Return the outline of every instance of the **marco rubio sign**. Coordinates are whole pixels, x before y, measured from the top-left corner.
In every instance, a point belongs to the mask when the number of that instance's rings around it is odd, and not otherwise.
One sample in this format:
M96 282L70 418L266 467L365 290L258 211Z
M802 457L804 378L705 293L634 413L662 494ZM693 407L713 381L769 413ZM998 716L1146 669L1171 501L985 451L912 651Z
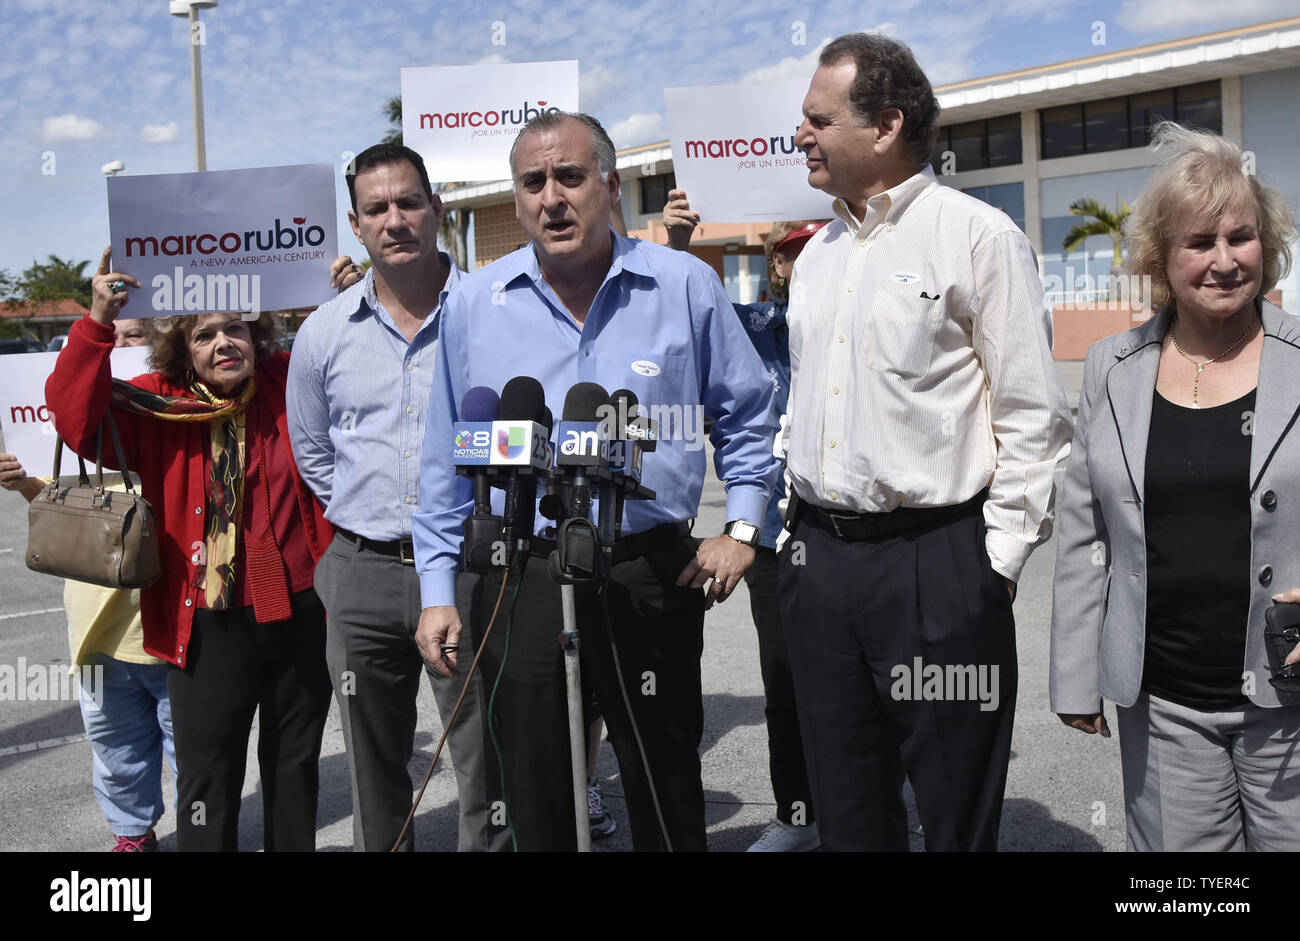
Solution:
M508 154L520 130L532 119L545 112L578 111L578 61L567 61L439 67L403 68L401 74L404 143L421 154L432 182L481 181L510 179Z
M53 449L56 433L45 399L45 385L54 368L59 352L13 354L0 357L0 420L0 428L3 432L3 450L13 453L30 476L48 475L52 467ZM147 349L142 347L114 349L110 355L110 366L113 377L129 379L147 372ZM65 476L75 465L75 457L70 464L65 452L64 471Z
M338 255L334 168L331 164L306 165L192 173L113 177L107 180L113 267L138 279L144 288L132 292L123 316L140 317L220 312L254 314L261 311L317 306L335 295L329 284L329 265Z
M802 119L802 103L809 85L805 79L763 83L667 88L664 92L676 183L687 193L693 210L699 212L702 222L734 223L830 218L832 198L808 185L805 157L795 143L795 131Z

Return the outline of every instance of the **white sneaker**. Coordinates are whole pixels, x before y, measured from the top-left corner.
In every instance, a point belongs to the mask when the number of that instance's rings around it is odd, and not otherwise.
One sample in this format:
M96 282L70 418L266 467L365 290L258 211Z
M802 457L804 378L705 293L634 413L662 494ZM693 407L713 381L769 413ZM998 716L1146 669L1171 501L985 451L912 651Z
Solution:
M769 824L755 842L748 848L746 852L807 852L820 848L820 841L816 823L805 826L796 826L784 823L778 819Z

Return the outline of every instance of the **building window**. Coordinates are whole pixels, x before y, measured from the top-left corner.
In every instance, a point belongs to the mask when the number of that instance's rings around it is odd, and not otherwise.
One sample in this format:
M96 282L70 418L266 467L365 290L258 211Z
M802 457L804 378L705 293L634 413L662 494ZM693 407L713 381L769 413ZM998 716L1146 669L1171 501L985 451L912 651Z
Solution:
M1183 87L1175 90L1175 108L1178 122L1188 126L1206 129L1218 134L1222 134L1222 114L1219 81L1210 81L1195 85Z
M1220 84L1217 80L1189 86L1048 108L1040 111L1041 151L1043 160L1146 146L1149 141L1151 128L1162 119L1176 120L1180 123L1221 133L1222 117Z
M941 127L931 163L936 174L956 173L1022 163L1022 151L1019 113L995 118Z
M1084 138L1088 152L1100 152L1127 149L1129 145L1129 119L1127 98L1120 97L1084 103Z
M1161 120L1175 120L1174 89L1166 89L1129 97L1130 117L1130 128L1129 147L1146 147L1150 140L1150 129Z
M969 188L963 188L962 192L972 196L1006 213L1017 226L1023 231L1025 227L1024 185L1021 181L1013 183Z
M1040 123L1042 143L1042 158L1047 159L1079 155L1085 152L1083 111L1082 103L1045 109L1040 112Z
M987 158L989 167L1016 165L1022 163L1022 139L1020 114L1016 113L987 120Z
M641 213L645 215L661 213L668 200L667 193L676 187L675 174L670 173L639 178L640 192Z

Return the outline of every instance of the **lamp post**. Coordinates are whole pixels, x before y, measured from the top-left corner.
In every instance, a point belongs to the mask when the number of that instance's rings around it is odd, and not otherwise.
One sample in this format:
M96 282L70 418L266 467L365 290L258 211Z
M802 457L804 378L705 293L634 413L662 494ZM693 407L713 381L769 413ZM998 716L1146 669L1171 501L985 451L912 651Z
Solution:
M101 172L110 177L114 176L126 168L120 160L114 160L101 167Z
M203 8L215 8L218 4L218 0L170 0L169 11L172 16L186 17L190 23L188 32L190 47L192 97L193 102L195 164L196 171L206 171L206 160L202 92L200 46L198 25L199 21L199 10Z

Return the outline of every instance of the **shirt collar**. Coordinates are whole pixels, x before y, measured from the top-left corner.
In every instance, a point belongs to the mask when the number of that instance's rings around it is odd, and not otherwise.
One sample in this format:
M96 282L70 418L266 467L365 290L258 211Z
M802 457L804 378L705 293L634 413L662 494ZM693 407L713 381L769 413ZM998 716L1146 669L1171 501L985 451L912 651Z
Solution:
M926 165L917 173L895 186L868 199L866 217L860 223L855 219L846 202L841 198L837 198L833 205L836 216L853 230L864 228L868 231L881 223L895 224L922 193L932 185L938 185L931 166Z
M613 242L613 252L610 266L604 278L605 283L624 271L653 278L653 271L642 251L639 240L623 237L611 227L610 232ZM526 277L539 288L546 283L533 245L529 244L502 259L502 280L508 285L521 276Z
M359 319L377 312L380 308L375 285L373 266L368 268L361 282L348 290L355 290L359 287L360 291L355 308L351 315ZM439 301L433 312L435 315L439 310L448 293L465 275L453 259L447 252L439 252L439 256L448 266L448 275L440 294Z

